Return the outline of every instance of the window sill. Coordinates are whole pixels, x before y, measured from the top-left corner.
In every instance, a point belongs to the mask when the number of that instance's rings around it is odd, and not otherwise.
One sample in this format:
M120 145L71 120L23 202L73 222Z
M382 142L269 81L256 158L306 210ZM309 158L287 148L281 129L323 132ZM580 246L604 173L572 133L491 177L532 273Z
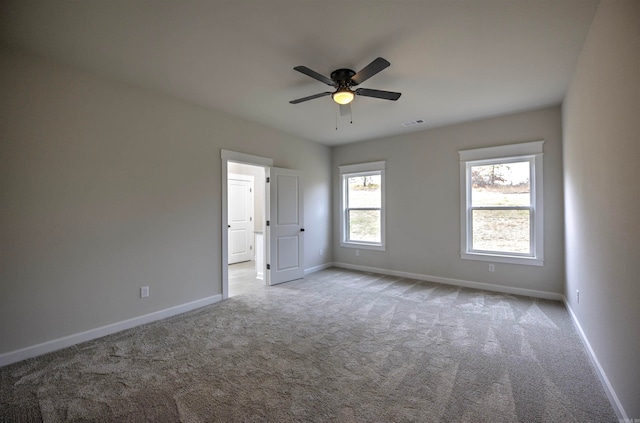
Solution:
M379 245L363 243L349 242L341 242L340 246L346 248L363 249L367 250L386 251L386 249L384 245Z
M503 255L499 255L475 253L461 253L461 259L481 261L491 262L496 263L500 263L524 265L535 266L544 266L544 259L532 257L509 256Z

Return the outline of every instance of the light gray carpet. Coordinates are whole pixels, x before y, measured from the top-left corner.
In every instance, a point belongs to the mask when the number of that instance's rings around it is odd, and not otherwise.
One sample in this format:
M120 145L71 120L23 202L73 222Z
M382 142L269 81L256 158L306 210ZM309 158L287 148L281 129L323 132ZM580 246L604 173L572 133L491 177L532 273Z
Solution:
M256 278L255 261L248 261L235 264L229 266L229 271L228 275L229 279L229 296L232 297L254 291L258 289L262 289L266 281Z
M618 422L562 303L466 289L334 268L312 274L306 279L278 286L248 291L225 302L0 369L0 421L244 422L538 422Z

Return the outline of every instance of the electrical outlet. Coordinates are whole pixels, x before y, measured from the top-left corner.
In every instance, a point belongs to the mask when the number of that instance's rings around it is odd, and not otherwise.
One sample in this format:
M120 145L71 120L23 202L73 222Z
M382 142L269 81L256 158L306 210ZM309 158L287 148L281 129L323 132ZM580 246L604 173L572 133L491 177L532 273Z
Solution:
M323 249L321 249L323 248L319 249L319 256L322 257L323 255Z
M356 249L355 251L355 255L358 256L360 255L359 249Z
M495 270L495 265L493 264L489 264L489 270L490 272L494 272Z
M140 290L140 294L141 298L149 297L149 287L147 286L142 286Z
M580 302L580 291L578 290L576 290L576 298L578 305Z

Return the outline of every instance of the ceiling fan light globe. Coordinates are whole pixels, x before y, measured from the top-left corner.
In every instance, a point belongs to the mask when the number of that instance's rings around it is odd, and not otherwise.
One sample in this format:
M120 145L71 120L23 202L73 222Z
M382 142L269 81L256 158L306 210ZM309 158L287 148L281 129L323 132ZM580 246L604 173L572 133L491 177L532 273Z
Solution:
M351 103L349 102L353 101L354 97L355 96L353 92L349 90L340 90L331 95L333 99L337 104L344 105Z

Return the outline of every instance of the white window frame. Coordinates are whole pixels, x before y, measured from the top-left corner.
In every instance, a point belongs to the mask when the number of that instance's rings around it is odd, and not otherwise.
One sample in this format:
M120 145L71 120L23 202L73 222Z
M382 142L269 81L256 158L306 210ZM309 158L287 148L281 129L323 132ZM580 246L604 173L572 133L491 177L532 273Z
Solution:
M543 140L524 143L459 151L460 163L461 244L461 258L464 259L503 263L539 266L544 266L543 171ZM531 215L530 254L505 253L490 251L472 250L472 238L471 167L481 165L499 164L528 161L530 165L530 190L531 200L530 205Z
M341 190L340 203L341 240L340 247L385 251L386 247L385 224L385 184L385 161L338 166L340 175ZM347 200L348 190L347 182L350 177L369 176L372 175L380 175L381 179L381 196L380 219L380 230L381 240L379 243L348 240L348 198Z

